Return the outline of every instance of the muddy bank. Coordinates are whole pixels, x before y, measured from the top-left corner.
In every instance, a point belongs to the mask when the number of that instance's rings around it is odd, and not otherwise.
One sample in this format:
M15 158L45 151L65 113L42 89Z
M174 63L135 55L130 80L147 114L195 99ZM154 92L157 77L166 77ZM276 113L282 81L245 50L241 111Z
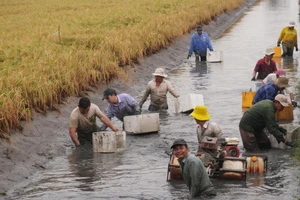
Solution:
M69 115L73 108L77 107L78 98L72 97L67 99L66 105L60 105L61 113L53 112L49 112L46 117L40 114L35 114L34 119L30 124L26 125L23 134L16 133L12 135L10 144L1 141L0 153L1 167L1 173L0 192L5 192L13 187L21 187L24 180L30 181L30 176L37 171L47 169L47 163L59 155L64 155L67 149L74 148L68 134L68 127ZM110 86L116 88L117 92L126 92L140 99L140 94L144 91L146 84L152 77L151 73L159 66L165 66L167 72L178 66L187 56L190 39L193 32L175 41L173 45L168 48L163 50L156 54L140 60L140 64L131 68L131 81L125 84L121 81L116 81ZM236 10L230 13L224 13L218 17L208 25L204 26L204 30L213 38L217 38L226 29L240 17L256 0L246 0L239 10ZM89 95L92 102L98 104L103 111L107 107L107 103L101 100L103 90L106 86Z

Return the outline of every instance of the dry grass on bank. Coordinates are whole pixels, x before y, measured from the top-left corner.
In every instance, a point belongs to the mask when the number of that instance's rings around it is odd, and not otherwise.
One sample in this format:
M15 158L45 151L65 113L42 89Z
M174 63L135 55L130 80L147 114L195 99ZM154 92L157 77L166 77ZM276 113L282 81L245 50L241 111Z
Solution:
M39 1L35 0L5 0L0 2L0 84L0 131L8 133L13 128L23 129L20 125L21 120L31 121L33 109L40 112L45 112L49 109L55 109L65 96L78 95L92 84L101 84L115 78L126 78L126 73L119 67L134 62L139 57L149 55L170 44L174 38L179 37L193 28L198 23L206 23L218 14L237 8L244 0L228 0L224 1L216 0L115 0L84 0L80 1L60 0Z

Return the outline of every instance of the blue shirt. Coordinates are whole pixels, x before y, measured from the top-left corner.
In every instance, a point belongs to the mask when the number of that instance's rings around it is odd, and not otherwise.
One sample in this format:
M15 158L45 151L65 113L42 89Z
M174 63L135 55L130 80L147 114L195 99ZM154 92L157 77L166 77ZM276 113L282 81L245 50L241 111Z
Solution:
M124 93L117 95L117 96L119 104L109 104L107 113L107 117L111 119L112 117L116 117L120 120L123 121L123 117L126 116L131 115L135 115L136 113L136 106L138 105L136 100L131 96L129 94Z
M253 105L258 102L266 99L273 100L275 100L274 99L278 92L278 87L273 83L275 82L270 82L260 88L257 92L252 102Z
M210 51L214 51L213 50L210 39L207 33L203 31L202 30L202 34L200 36L197 31L193 34L190 45L189 54L192 54L194 52L196 54L200 54L200 56L206 56L207 54L207 47Z

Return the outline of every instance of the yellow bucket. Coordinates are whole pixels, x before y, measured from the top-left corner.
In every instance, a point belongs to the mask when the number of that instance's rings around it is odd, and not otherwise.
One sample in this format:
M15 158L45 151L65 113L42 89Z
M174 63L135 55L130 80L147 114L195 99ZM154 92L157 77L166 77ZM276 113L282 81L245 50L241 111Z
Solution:
M251 107L252 106L252 102L256 93L257 92L242 92L242 107L247 108Z
M276 115L275 116L277 120L292 120L294 119L293 112L293 108L292 104L289 104L289 107L284 107L284 109L280 112L276 112Z
M275 57L281 57L282 53L281 52L281 47L274 47L274 52L276 53L272 56Z

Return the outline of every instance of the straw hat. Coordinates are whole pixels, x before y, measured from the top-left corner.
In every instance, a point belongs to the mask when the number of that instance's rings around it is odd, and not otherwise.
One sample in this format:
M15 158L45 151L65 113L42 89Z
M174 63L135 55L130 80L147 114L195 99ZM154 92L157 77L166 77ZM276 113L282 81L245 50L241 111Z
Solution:
M272 48L267 48L265 52L266 53L264 54L269 56L275 54L274 49Z
M278 78L274 81L275 85L276 85L280 88L285 88L290 87L289 83L288 85L289 79L285 77L280 77Z
M207 110L207 107L205 106L196 106L194 110L190 115L191 116L192 116L196 119L200 121L206 121L210 120L210 116Z
M154 73L151 74L155 76L160 76L165 78L169 75L165 74L164 69L160 68L157 68Z

